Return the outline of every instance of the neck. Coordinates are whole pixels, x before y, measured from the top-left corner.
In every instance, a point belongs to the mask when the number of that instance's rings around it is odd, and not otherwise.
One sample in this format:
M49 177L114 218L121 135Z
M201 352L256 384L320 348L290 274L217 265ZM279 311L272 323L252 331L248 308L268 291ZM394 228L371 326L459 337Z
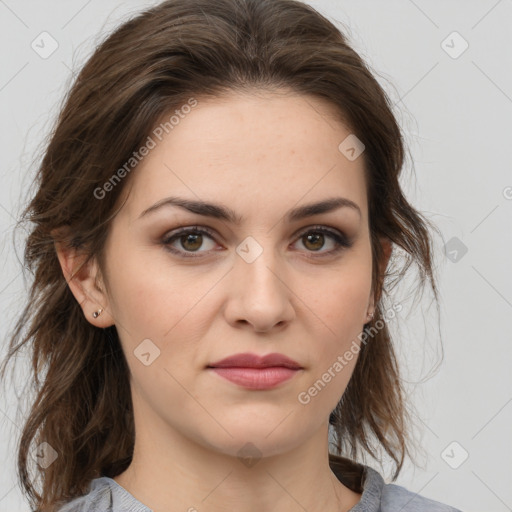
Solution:
M156 417L148 418L149 410L136 417L136 438L132 462L126 471L115 477L115 481L129 492L139 501L155 512L196 511L218 512L228 510L240 512L258 512L279 510L283 512L348 512L360 499L360 495L342 484L330 468L328 454L328 423L324 424L304 442L300 442L292 449L272 455L259 457L257 451L251 452L248 444L243 455L227 454L196 442Z

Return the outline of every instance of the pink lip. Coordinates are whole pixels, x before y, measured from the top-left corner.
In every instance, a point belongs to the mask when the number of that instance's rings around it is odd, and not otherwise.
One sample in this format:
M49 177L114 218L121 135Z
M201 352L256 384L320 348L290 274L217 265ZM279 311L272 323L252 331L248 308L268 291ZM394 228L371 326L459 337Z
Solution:
M287 380L294 376L300 370L283 367L251 368L234 367L230 368L211 368L215 373L228 380L243 387L256 390L268 389L274 387L278 384Z
M268 389L293 377L302 367L295 361L282 354L276 353L269 354L262 357L255 354L247 353L243 353L230 356L207 366L220 376L234 383L250 389Z
M225 358L216 362L209 364L208 367L223 368L234 367L255 368L284 367L292 369L302 369L301 365L283 354L277 353L271 353L264 356L260 356L256 354L248 353L240 353Z

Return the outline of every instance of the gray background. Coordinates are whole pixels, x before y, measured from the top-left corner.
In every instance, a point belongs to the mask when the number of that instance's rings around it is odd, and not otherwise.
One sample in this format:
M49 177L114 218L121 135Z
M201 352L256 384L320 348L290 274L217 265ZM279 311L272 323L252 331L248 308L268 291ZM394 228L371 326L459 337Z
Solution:
M498 512L512 510L512 379L510 370L512 336L508 326L512 305L512 224L511 122L512 118L512 34L507 32L512 20L511 0L459 1L424 0L362 1L325 0L308 2L333 21L343 23L352 44L368 62L393 101L413 157L414 171L409 161L402 180L410 201L441 229L442 239L436 238L436 258L441 296L441 318L437 316L427 293L417 309L411 309L410 287L395 296L406 308L392 328L400 337L398 349L411 401L418 412L416 436L423 453L416 468L409 462L396 482L413 491L470 512ZM2 232L2 270L0 286L3 341L24 301L24 284L18 259L22 256L22 236L16 237L17 256L13 248L12 229L33 176L35 151L42 145L73 75L91 52L100 35L111 30L132 13L153 2L133 1L66 0L37 1L0 0L0 51L1 159L0 220ZM15 394L9 389L1 395L0 408L0 511L29 511L16 485L14 450L23 414L17 416ZM55 53L43 59L30 45L45 30L59 43ZM440 364L442 342L445 357ZM405 285L414 286L412 277ZM440 362L436 372L429 371Z

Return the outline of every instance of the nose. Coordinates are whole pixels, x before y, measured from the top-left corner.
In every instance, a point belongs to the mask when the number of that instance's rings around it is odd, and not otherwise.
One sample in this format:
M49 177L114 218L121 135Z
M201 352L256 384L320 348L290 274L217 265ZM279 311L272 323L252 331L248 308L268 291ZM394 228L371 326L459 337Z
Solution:
M225 309L225 315L228 322L236 328L242 325L250 325L255 332L267 332L273 329L282 328L290 322L296 314L292 303L294 295L291 287L287 280L283 266L277 260L273 251L265 248L254 261L248 260L236 254L234 266L230 274L230 289L228 295L228 302Z

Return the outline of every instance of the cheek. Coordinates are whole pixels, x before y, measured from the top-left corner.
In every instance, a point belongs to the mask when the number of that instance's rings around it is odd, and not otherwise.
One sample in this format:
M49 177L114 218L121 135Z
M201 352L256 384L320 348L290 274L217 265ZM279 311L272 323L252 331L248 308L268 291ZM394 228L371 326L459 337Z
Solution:
M119 262L111 265L110 273L114 293L112 307L118 333L129 365L136 380L140 380L150 389L164 385L169 386L169 374L164 371L165 368L182 381L191 369L182 363L186 361L194 365L201 365L199 346L212 319L211 297L208 293L219 280L219 276L209 273L199 276L197 270L192 267L179 269L163 257L155 255L149 262L149 250L145 248L129 251L119 243L111 254L111 262ZM150 366L145 367L137 356L150 351L150 360L157 354ZM150 252L156 253L153 247Z
M300 391L297 396L297 402L300 408L300 412L304 415L304 421L311 421L311 418L316 418L315 421L323 421L327 419L328 415L338 404L346 389L355 367L357 360L357 353L355 354L349 350L349 344L342 347L341 341L339 345L339 350L335 350L328 354L324 354L316 363L316 365L305 387L301 387ZM348 358L344 355L348 350L350 354Z
M341 396L353 372L359 353L360 340L364 325L368 307L371 288L371 277L369 262L361 258L356 264L342 268L332 279L325 280L321 291L315 294L313 298L314 305L311 309L316 312L321 321L318 325L318 329L314 338L321 341L321 349L312 354L314 366L313 373L314 379L319 379L319 386L329 388L321 393L323 398L319 399L334 407Z
M187 272L179 272L165 256L163 248L147 247L130 248L128 243L123 244L124 237L118 237L117 241L112 239L109 268L110 280L112 284L111 306L117 324L135 341L141 337L162 339L187 313L201 298L204 293L201 280L195 279Z
M331 332L344 336L347 331L362 327L369 303L371 288L371 277L369 267L358 265L344 268L329 278L323 280L321 285L315 292L304 296L309 297L305 302L310 304L313 311L317 312L318 316L329 328Z

